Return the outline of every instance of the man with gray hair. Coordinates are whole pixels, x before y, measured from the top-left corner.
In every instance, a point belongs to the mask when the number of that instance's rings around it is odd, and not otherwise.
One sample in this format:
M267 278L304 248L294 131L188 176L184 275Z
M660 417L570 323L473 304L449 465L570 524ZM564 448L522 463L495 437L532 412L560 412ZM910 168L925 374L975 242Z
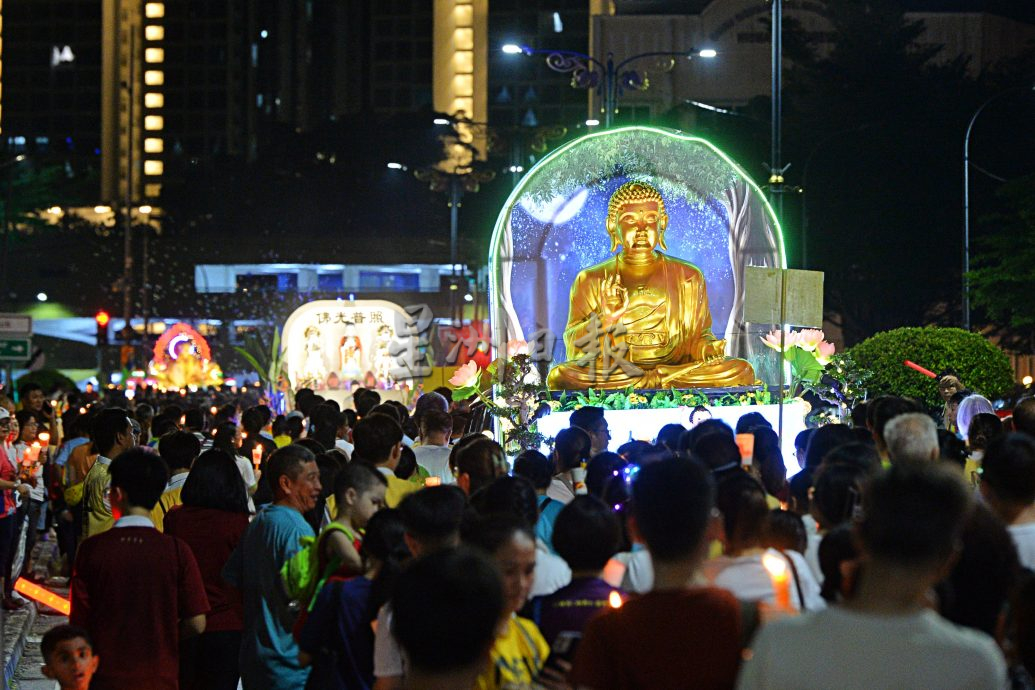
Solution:
M885 427L884 436L891 462L905 462L916 461L923 462L935 460L939 457L940 453L936 426L932 418L926 414L917 412L899 415L890 420Z

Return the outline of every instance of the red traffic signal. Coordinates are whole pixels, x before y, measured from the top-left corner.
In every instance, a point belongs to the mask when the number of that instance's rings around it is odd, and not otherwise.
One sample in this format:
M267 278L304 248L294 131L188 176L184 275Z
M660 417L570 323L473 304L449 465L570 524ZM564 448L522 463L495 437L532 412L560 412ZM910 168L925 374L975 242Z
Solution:
M95 321L99 327L103 327L107 326L110 320L109 314L105 311L101 310L95 314Z

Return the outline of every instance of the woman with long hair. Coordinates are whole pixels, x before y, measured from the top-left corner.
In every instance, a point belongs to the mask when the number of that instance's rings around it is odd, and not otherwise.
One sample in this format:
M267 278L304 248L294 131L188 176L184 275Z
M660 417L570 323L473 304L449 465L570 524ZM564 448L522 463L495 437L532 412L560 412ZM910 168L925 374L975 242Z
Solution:
M238 654L243 626L243 608L240 593L223 580L221 571L231 553L241 539L249 521L248 496L233 457L222 449L211 449L201 454L194 463L182 489L181 498L183 503L168 512L164 521L165 533L183 539L192 550L200 570L210 605L205 632L201 636L181 641L180 687L186 690L235 690L239 677Z

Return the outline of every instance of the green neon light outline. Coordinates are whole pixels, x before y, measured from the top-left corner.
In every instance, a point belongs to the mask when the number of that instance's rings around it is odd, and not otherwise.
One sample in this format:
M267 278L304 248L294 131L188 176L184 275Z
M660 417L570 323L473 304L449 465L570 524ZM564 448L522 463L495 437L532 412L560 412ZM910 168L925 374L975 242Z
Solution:
M707 140L670 129L640 125L630 125L586 134L558 148L531 167L511 193L498 216L490 241L489 274L489 295L491 299L490 321L492 330L495 336L500 325L497 295L497 280L499 265L497 248L505 225L505 219L509 217L513 208L528 182L536 171L575 146L593 138L618 134L623 132L638 131L651 132L693 143L702 144L734 169L739 176L759 195L776 234L780 268L787 269L786 254L782 227L765 195L761 189L741 167L720 149ZM495 342L490 344L494 352L497 348Z

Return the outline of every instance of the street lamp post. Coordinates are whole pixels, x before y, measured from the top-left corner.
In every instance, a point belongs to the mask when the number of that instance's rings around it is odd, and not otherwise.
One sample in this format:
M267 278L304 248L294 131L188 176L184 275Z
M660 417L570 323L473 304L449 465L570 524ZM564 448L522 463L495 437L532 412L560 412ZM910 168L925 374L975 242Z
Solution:
M456 326L460 326L462 322L457 296L459 291L459 258L458 235L459 211L465 192L473 193L479 191L481 184L492 180L495 176L494 171L471 169L460 169L448 172L435 168L421 168L414 171L414 177L427 183L432 191L446 193L448 206L450 211L450 249L451 277L449 289L450 318Z
M994 95L982 103L973 114L965 131L963 151L963 207L964 223L963 227L962 288L962 328L969 331L971 326L970 291L970 281L968 275L970 271L970 178L969 145L972 129L979 116L987 106L1005 96L1017 92L1030 92L1035 91L1035 86L1022 86L1009 88Z
M595 89L603 97L604 127L611 128L617 107L617 101L626 89L645 90L650 86L646 73L629 68L631 63L648 58L669 58L659 69L663 72L671 71L675 64L675 58L714 58L717 54L714 49L692 50L686 52L658 51L633 55L616 64L612 53L608 53L606 59L601 60L577 51L563 50L537 49L524 45L508 44L503 46L502 51L509 54L546 55L546 64L552 70L560 73L571 74L571 84L573 88Z

